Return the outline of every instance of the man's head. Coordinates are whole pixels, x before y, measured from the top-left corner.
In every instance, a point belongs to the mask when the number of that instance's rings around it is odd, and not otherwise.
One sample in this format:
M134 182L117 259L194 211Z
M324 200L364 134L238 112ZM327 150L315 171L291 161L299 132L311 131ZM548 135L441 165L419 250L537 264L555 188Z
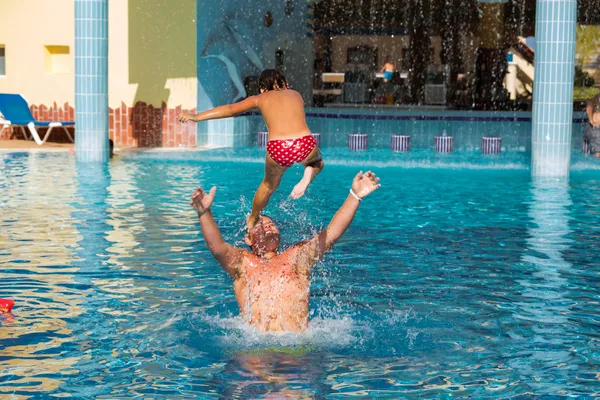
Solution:
M265 69L261 74L259 78L259 87L261 94L267 91L276 90L283 90L288 89L288 85L285 77L279 70L273 69Z
M250 232L246 236L245 241L255 254L261 257L269 253L276 253L278 249L280 241L280 233L275 224L271 218L265 215L261 216L259 221Z

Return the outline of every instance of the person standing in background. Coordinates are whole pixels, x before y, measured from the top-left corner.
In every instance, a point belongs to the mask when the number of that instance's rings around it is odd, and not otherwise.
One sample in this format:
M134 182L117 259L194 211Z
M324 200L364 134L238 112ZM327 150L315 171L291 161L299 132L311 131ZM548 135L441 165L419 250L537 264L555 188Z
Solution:
M588 121L585 125L584 130L584 138L588 141L591 153L600 159L600 93L587 102L586 111L588 117Z
M387 56L385 58L385 63L381 69L380 72L384 74L384 82L389 82L392 78L395 68L393 64L391 63L390 58L391 57Z

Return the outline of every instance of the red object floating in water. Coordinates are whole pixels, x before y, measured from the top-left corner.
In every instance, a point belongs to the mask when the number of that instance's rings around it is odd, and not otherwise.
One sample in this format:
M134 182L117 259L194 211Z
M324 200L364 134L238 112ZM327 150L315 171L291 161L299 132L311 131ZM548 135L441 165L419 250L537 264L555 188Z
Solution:
M11 312L11 310L14 305L14 300L2 299L0 299L0 312L7 313Z

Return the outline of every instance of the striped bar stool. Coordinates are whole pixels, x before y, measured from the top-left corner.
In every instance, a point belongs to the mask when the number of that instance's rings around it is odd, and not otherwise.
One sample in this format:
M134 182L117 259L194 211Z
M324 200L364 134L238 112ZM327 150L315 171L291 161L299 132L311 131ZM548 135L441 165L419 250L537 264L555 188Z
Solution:
M321 147L321 137L320 133L312 133L312 135L314 138L318 147Z
M392 135L391 138L391 150L395 152L405 152L410 150L410 136L406 135Z
M485 154L499 154L501 151L501 137L487 136L483 136L482 138L481 151Z
M451 136L437 136L435 137L434 138L434 150L437 152L444 153L453 152L454 142L454 138Z
M368 146L368 135L366 134L349 134L348 137L348 146L350 150L367 150Z
M258 132L257 142L257 146L262 147L266 147L268 139L268 132Z
M582 145L582 153L585 155L589 155L591 154L591 150L589 145L589 141L585 138L583 138Z

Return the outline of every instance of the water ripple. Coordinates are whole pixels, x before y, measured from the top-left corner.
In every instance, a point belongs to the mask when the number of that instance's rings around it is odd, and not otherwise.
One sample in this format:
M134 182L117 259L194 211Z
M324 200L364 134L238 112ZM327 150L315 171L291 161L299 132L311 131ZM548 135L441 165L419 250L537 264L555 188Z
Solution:
M531 183L526 160L506 156L487 167L481 163L466 170L459 156L425 161L432 167L443 165L452 169L434 170L397 157L346 161L348 154L337 153L305 197L295 203L286 198L302 170L290 169L268 209L280 226L284 247L323 228L345 196L357 164L386 167L378 171L385 186L363 203L353 225L328 257L312 272L311 327L305 334L262 335L241 322L229 279L218 267L203 244L197 219L186 201L196 186L219 185L214 211L226 240L243 247L243 216L250 210L250 199L263 174L258 150L241 150L232 156L251 159L248 163L221 162L218 158L232 155L227 150L190 157L136 156L111 162L109 167L81 166L64 154L3 154L0 159L0 296L17 300L13 314L0 315L0 396L27 397L63 396L113 398L136 397L167 398L305 398L524 398L597 396L600 391L600 280L597 244L600 239L600 177L594 169L580 167L591 160L578 160L569 185Z

